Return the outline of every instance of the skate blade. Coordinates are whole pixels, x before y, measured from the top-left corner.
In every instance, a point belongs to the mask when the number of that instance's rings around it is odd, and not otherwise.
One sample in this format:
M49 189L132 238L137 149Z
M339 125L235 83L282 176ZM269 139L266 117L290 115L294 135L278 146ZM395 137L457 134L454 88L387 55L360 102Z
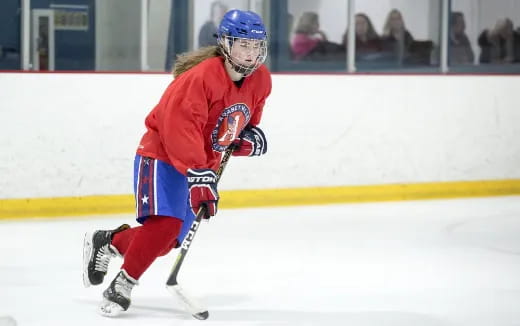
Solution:
M85 288L87 288L91 286L92 285L89 279L88 274L88 266L89 262L92 258L93 252L93 245L92 241L93 233L88 231L85 235L84 241L83 252L83 283Z
M115 317L121 314L124 310L120 305L114 302L104 299L99 308L99 311L102 316L109 317Z

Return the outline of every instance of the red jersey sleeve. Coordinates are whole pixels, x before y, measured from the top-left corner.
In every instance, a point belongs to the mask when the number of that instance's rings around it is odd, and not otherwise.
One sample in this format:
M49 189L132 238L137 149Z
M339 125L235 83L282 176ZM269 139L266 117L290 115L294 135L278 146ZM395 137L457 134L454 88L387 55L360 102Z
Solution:
M261 96L255 106L254 114L252 116L250 120L249 125L256 126L260 123L266 99L270 95L272 87L271 75L267 68L264 66L261 67L263 68L259 70L260 75L259 82L262 84L265 91Z
M259 103L257 104L253 115L250 120L249 125L253 126L257 126L260 123L263 111L263 108L265 104L265 99Z
M181 173L185 174L188 168L207 168L207 160L204 148L203 134L203 130L208 118L208 106L206 98L205 90L202 79L195 76L191 78L178 79L177 83L173 83L169 96L163 108L158 115L158 129L162 144L170 161Z

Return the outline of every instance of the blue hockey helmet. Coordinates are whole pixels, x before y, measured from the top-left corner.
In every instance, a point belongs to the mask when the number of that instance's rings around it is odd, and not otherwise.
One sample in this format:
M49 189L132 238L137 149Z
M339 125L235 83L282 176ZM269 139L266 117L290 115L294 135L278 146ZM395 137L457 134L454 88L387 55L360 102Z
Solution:
M260 16L252 11L245 11L234 9L227 12L223 17L220 23L218 31L218 37L227 36L238 38L256 39L265 40L267 36L266 29Z
M267 36L266 29L260 16L252 11L246 11L234 9L227 12L221 20L218 30L218 43L225 57L231 64L234 70L246 76L251 74L255 70L265 61L267 54L267 46L266 42ZM256 49L258 54L250 64L246 64L230 54L234 43L238 40L247 41L253 41L252 45Z

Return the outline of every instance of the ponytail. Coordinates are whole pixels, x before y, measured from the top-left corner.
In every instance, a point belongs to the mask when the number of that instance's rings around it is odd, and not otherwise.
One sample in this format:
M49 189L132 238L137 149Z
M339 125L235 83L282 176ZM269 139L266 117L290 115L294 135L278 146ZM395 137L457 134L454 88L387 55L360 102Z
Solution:
M206 59L219 56L223 56L218 46L213 45L211 46L203 47L199 49L189 52L178 55L173 69L173 74L174 78L178 77L179 75L195 66Z

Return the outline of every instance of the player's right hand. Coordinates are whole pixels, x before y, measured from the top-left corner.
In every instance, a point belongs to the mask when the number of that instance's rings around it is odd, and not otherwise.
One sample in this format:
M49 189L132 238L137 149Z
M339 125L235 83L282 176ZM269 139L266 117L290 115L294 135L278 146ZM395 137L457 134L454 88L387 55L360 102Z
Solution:
M267 140L265 135L263 131L258 127L250 127L248 126L242 131L237 139L232 143L235 147L235 148L232 154L234 156L259 156L265 154L267 151Z
M187 177L189 192L190 205L193 212L196 216L202 206L207 206L203 218L208 219L212 216L216 215L219 196L217 190L217 177L214 171L210 169L187 169Z

